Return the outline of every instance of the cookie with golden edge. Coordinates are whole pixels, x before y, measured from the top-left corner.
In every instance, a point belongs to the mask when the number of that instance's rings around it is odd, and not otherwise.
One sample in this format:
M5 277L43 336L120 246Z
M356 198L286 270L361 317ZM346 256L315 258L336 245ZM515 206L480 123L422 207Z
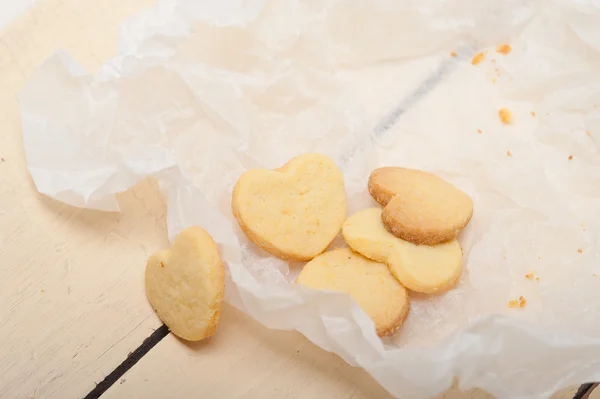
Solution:
M148 299L159 317L175 335L189 341L198 341L213 335L218 324L224 292L224 266L219 253L218 246L210 235L200 227L193 227L185 230L176 237L171 248L159 251L151 256L147 263L145 274L145 282Z
M323 252L338 234L346 217L346 196L342 172L332 159L322 154L305 154L292 159L281 168L274 170L249 170L240 177L234 188L232 199L232 212L246 236L255 244L270 253L283 259L297 261L308 261Z
M413 291L424 293L439 293L454 287L460 278L462 269L462 251L457 239L432 246L422 245L416 245L396 237L386 230L381 219L382 210L378 208L371 208L354 213L344 224L342 231L345 240L352 249L368 258L387 264L393 274L404 286Z
M328 290L342 292L350 295L374 322L378 335L384 336L393 334L403 323L409 312L409 299L407 290L394 277L386 265L366 258L348 248L343 248L326 252L318 256L306 264L296 279L296 283L315 289Z
M369 191L373 198L381 205L385 207L382 216L383 222L387 230L397 237L416 244L432 245L455 239L462 228L466 226L472 217L473 209L473 201L467 194L458 189L448 182L430 173L422 171L397 167L383 167L373 171L370 176L368 186Z

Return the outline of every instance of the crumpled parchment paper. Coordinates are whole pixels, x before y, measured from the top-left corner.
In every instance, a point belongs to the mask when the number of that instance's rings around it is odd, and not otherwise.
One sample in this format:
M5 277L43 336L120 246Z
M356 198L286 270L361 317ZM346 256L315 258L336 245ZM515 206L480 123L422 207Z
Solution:
M163 0L153 9L143 11L122 25L116 56L91 76L70 57L59 52L47 60L21 93L23 136L29 170L40 192L75 206L111 211L119 210L115 195L149 175L157 179L168 201L168 225L170 238L189 225L203 225L219 243L229 270L226 299L272 329L297 329L319 346L364 369L395 396L421 398L444 391L457 376L463 389L478 386L502 398L544 398L563 386L600 379L600 246L600 155L600 2L593 0L415 0L411 1L273 0ZM373 204L366 190L367 175L375 166L392 165L420 168L439 174L472 195L475 203L475 217L459 238L465 254L464 273L458 288L438 296L413 296L411 315L401 330L391 338L378 339L370 320L347 295L310 290L291 284L300 266L290 265L255 249L238 229L229 209L232 186L246 168L277 168L295 155L313 151L331 155L345 171L350 213ZM513 124L502 125L497 110L505 107L513 113ZM528 305L520 310L507 308L508 300L524 296ZM514 49L507 55L498 54L494 47L507 42ZM471 65L473 54L484 51L485 61ZM531 271L540 281L524 278Z

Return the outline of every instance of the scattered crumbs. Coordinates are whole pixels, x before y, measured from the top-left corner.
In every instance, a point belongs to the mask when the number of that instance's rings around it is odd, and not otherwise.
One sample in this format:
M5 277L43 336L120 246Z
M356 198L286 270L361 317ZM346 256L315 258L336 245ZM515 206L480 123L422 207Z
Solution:
M591 133L588 131L586 131L586 135L591 136Z
M493 84L495 84L497 80L496 78L492 78L492 80L491 80Z
M508 157L512 157L512 152L511 154L510 150L507 150L506 154Z
M531 111L531 114L534 118L536 115L537 114L533 111Z
M583 254L583 250L582 249L578 249L577 252L581 254L582 252Z
M480 63L484 60L485 56L486 55L482 52L480 52L473 57L472 62L471 60L472 65L476 65Z
M120 384L124 384L122 383L126 382L126 378L125 380L124 378L120 380Z
M160 264L161 268L164 268L165 267L164 262L161 261Z
M482 130L481 129L477 129L477 132L480 134L482 134Z
M522 296L521 295L518 299L514 299L509 301L508 303L508 307L513 308L523 308L525 307L527 302L525 298Z
M39 291L42 293L44 293L44 290L42 289Z
M571 155L569 155L568 160L572 160L573 158L573 156Z
M451 51L450 54L451 57L457 57L457 53L453 51Z
M300 352L298 349L297 351L298 355Z
M541 257L538 256L538 260L541 260Z
M5 162L5 159L4 158L0 158L1 163L2 162Z
M595 273L592 274L593 277L597 277L597 274Z
M512 123L512 115L511 111L506 108L501 108L498 113L501 121L505 124L509 124Z
M493 63L496 63L496 60L495 59L491 59L492 64Z
M497 46L496 51L497 52L501 54L506 55L512 51L512 47L511 46L507 44L505 44Z
M501 75L500 70L497 68L495 68L495 72L498 77L502 76Z

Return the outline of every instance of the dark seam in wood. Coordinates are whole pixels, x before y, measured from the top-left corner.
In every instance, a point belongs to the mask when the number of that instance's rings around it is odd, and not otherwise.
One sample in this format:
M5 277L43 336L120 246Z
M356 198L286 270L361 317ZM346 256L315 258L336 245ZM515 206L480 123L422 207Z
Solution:
M143 342L137 349L129 354L127 358L108 375L89 392L83 399L97 399L113 385L130 369L158 343L170 333L167 327L164 323L161 327L156 330L147 338Z
M587 383L581 385L576 393L573 398L574 399L587 399L594 390L594 389L598 387L599 383Z

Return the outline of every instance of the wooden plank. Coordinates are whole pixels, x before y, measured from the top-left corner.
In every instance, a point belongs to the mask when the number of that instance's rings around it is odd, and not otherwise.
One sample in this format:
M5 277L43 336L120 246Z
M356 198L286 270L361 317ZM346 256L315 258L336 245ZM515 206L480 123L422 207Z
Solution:
M189 398L199 396L210 398L254 398L267 399L272 398L319 399L324 397L339 398L392 398L364 370L350 366L336 355L323 351L298 333L269 330L230 306L226 305L216 335L205 341L191 344L180 340L170 334L166 337L102 396L107 399L127 398L132 399L173 397L178 398ZM491 395L479 389L461 392L455 386L436 399L494 399ZM577 388L571 388L554 394L552 399L571 399Z
M217 334L210 339L192 344L181 341L169 334L102 397L107 399L134 398L160 398L164 397L185 398L199 396L210 398L280 398L284 397L305 398L391 398L363 369L351 367L336 355L323 351L298 333L269 330L227 304L223 310Z
M2 358L0 365L0 398L80 398L118 364L160 324L148 305L144 296L143 275L145 260L151 251L167 244L165 229L165 205L153 184L146 182L121 198L124 212L120 215L80 210L60 204L37 194L26 171L21 141L20 117L16 95L32 71L56 48L67 49L89 67L95 68L114 51L118 23L150 1L43 0L0 34L0 205L0 321L0 351Z

